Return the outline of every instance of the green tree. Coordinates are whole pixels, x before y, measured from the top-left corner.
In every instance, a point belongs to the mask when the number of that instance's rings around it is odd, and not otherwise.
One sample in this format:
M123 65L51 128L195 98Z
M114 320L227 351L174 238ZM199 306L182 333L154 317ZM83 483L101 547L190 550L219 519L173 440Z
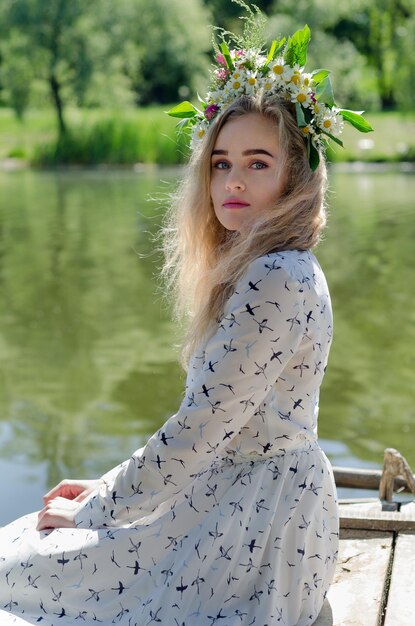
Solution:
M47 85L50 100L55 107L60 137L66 132L65 108L70 102L82 106L109 106L130 104L169 103L176 100L181 96L195 95L197 89L203 87L208 73L208 58L206 53L210 46L210 14L201 0L154 0L150 3L144 0L90 0L2 0L0 7L0 80L6 102L21 116L30 101L32 79Z
M333 0L299 0L294 4L289 0L274 0L273 10L283 24L287 18L298 27L307 22L316 36L317 46L312 49L323 64L328 62L323 58L330 58L330 66L334 69L343 92L350 88L349 96L352 101L357 98L364 105L368 102L376 103L376 98L383 109L394 108L400 104L414 103L413 90L408 89L408 82L415 74L415 63L412 52L415 30L415 0L348 0L347 4Z
M33 77L33 68L27 61L25 54L28 49L29 45L28 41L24 34L13 31L7 41L2 44L2 55L0 69L0 75L4 91L3 96L15 111L18 118L22 119L29 103L30 95L30 87Z
M268 36L270 40L280 36L289 35L306 24L310 26L312 34L312 42L309 48L308 60L307 64L308 68L328 67L331 71L336 100L343 106L353 108L377 108L379 103L373 70L369 67L365 57L354 44L353 40L346 36L340 36L334 32L335 27L351 12L358 11L359 6L367 0L349 0L348 6L343 6L335 0L298 0L295 6L288 0L275 0L268 24Z
M397 92L397 74L403 65L410 63L413 68L412 53L406 58L402 56L402 38L409 39L402 34L409 19L415 17L415 8L413 0L377 0L376 6L369 6L368 11L370 28L368 42L368 56L376 71L378 86L383 108L388 109L396 107L399 98ZM413 48L413 37L414 33L412 20L411 38Z
M415 58L413 51L415 36L415 11L407 21L397 31L398 37L397 42L398 60L395 75L396 81L395 96L400 107L404 109L415 109L415 90L413 86L415 83Z
M212 24L227 29L231 30L234 32L240 30L241 24L238 24L239 17L243 14L243 10L237 3L230 0L204 0L204 4L208 7L212 15ZM254 1L250 0L245 0L247 5L250 6L256 5L260 10L266 14L270 12L273 4L273 0L258 0Z
M126 36L129 41L134 44L135 60L128 64L127 72L131 79L137 102L141 104L162 103L170 103L194 93L203 86L208 72L208 59L205 53L210 49L211 33L209 26L211 20L209 12L204 6L202 0L154 0L150 3L146 0L132 0L131 5L134 11Z
M107 62L109 48L108 35L100 29L99 18L102 0L70 0L3 0L0 10L0 26L2 39L0 45L0 49L2 57L1 78L10 105L21 115L28 104L32 78L46 82L51 102L56 112L59 134L63 136L67 127L64 110L67 103L73 100L81 105L85 100L94 75L98 67L107 68L107 79L111 77L111 64Z

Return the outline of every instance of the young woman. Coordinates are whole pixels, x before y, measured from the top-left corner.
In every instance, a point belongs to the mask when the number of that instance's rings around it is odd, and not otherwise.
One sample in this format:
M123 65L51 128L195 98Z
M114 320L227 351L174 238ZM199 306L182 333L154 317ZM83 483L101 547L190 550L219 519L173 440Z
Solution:
M187 174L174 202L166 232L166 270L179 293L178 308L190 311L190 323L184 349L188 364L187 390L178 411L133 456L97 481L64 481L45 496L43 511L18 520L0 531L0 624L85 625L239 626L280 624L287 626L310 626L318 616L334 572L338 543L338 522L334 482L330 466L316 439L319 395L332 336L332 314L326 280L312 252L325 222L324 199L326 172L318 141L312 144L320 159L310 168L310 147L296 115L296 105L277 89L274 94L263 88L251 93L236 92L228 105L209 104L204 127L195 126L201 141L196 141Z

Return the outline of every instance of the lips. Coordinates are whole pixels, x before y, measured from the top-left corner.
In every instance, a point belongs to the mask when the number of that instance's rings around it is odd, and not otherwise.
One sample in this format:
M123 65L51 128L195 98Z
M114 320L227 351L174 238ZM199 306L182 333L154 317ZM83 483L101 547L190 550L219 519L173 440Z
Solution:
M231 197L225 200L222 205L224 208L231 209L240 209L249 206L249 203L246 202L240 199Z

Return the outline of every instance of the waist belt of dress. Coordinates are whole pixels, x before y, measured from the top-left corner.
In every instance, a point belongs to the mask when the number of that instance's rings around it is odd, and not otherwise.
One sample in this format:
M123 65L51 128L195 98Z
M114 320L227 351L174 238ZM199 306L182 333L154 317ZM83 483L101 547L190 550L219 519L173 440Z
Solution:
M313 451L320 448L319 443L315 440L309 440L294 448L286 447L272 448L263 452L252 451L250 452L242 452L237 450L227 449L225 455L220 455L220 458L233 464L242 463L255 463L272 459L276 457L293 456Z

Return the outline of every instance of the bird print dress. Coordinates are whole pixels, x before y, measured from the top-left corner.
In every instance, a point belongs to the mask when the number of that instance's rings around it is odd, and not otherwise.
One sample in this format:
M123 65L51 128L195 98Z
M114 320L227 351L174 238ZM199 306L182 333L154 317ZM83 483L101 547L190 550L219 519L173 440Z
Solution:
M338 516L332 470L316 439L319 393L332 336L332 313L326 281L317 260L310 251L289 251L265 255L252 261L228 301L216 329L190 360L185 396L177 412L132 457L103 476L102 486L81 503L75 518L77 528L36 531L36 514L27 515L0 530L0 626L36 624L43 626L111 626L310 626L318 616L334 572L338 546Z

